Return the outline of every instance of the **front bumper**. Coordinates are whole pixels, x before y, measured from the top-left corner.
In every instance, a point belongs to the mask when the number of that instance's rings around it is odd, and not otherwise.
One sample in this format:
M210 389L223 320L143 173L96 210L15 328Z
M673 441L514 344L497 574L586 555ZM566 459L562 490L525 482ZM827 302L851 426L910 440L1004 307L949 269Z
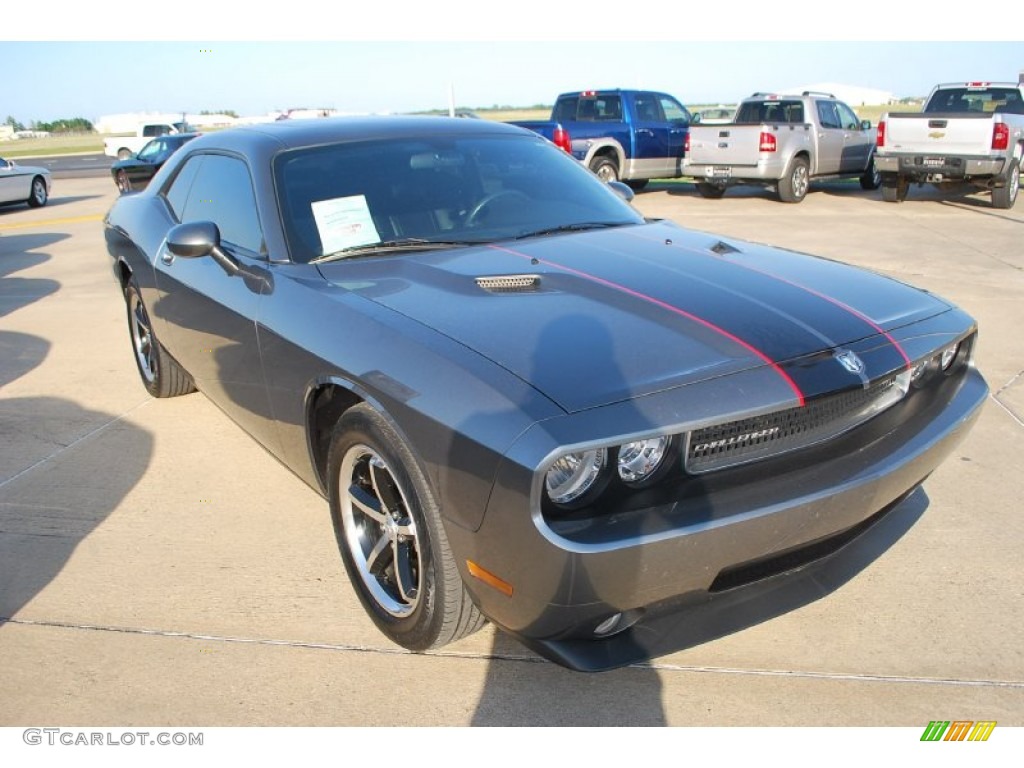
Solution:
M668 642L660 634L697 606L749 600L759 594L775 575L800 569L839 550L904 500L954 449L978 417L989 389L973 366L924 404L904 403L824 447L813 448L813 464L804 452L720 473L722 478L699 478L670 500L585 521L548 521L537 509L532 516L523 515L522 468L509 461L499 473L482 527L474 534L459 529L449 532L467 586L486 615L531 648L570 667L589 671L612 668L649 657L651 647ZM508 597L472 578L465 569L466 560L474 561L515 587ZM620 634L599 639L594 630L617 612L636 624ZM713 621L714 610L705 607L702 621Z

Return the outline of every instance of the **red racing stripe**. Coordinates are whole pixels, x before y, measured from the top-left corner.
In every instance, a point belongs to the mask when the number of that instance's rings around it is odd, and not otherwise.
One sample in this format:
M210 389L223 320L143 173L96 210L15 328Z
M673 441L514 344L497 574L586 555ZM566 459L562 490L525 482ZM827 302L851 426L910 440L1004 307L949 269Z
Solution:
M680 308L622 285L582 271L543 259L536 258L520 252L490 243L487 247L507 253L569 273L647 302L692 321L734 342L767 364L784 380L794 393L801 408L805 405L805 396L793 379L783 370L779 364L761 351L737 336L707 320Z
M888 340L904 359L907 369L912 368L912 362L900 344L891 334L858 310L828 295L806 286L750 265L727 259L723 256L707 253L703 251L682 246L677 246L684 250L721 261L726 261L730 264L767 277L804 291L828 302L844 310L864 322ZM651 241L663 242L662 238L651 238L633 232L629 232L632 236Z

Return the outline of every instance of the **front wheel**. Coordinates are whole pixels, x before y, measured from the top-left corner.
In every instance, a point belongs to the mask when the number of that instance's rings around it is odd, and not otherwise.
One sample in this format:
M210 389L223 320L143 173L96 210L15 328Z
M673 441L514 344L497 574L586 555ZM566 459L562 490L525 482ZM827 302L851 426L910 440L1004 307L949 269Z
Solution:
M794 157L785 174L778 184L778 195L781 201L787 203L800 203L806 195L809 187L809 166L807 160L801 157Z
M115 183L117 187L122 194L129 192L132 188L131 183L125 170L121 169L116 173Z
M592 162L590 168L603 182L619 181L619 170L615 161L607 157L597 157Z
M334 428L328 459L330 505L335 534L346 570L359 598L371 619L390 640L405 648L418 651L445 645L478 630L485 620L467 594L447 540L436 501L408 446L384 417L368 405L362 403L348 410Z
M157 339L140 293L134 282L129 282L125 289L125 296L129 331L135 360L142 382L151 396L158 398L166 398L187 394L195 390L191 377L166 351Z
M27 201L29 206L35 208L45 206L48 200L48 193L45 180L41 176L37 176L33 179L30 191L30 195Z
M882 176L880 171L876 168L874 159L873 157L868 167L859 179L861 188L868 191L877 189L882 184Z
M992 203L994 208L999 209L1008 209L1013 207L1019 190L1020 165L1015 161L1005 185L1002 187L992 189Z

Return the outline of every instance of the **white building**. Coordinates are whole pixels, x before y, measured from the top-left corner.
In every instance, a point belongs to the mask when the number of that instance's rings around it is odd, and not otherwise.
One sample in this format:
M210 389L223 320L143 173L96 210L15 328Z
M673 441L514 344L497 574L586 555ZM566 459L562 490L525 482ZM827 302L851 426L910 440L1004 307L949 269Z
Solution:
M893 104L898 101L898 97L892 92L858 86L835 83L813 83L785 89L777 92L785 94L801 93L805 91L813 91L833 94L837 98L852 107Z

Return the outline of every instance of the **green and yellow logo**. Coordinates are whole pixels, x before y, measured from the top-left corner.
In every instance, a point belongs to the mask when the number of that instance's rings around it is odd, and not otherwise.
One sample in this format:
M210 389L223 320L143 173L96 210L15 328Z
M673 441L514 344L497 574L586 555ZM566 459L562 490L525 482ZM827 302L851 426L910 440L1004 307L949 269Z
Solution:
M920 741L987 741L998 722L994 721L930 721L921 737Z

